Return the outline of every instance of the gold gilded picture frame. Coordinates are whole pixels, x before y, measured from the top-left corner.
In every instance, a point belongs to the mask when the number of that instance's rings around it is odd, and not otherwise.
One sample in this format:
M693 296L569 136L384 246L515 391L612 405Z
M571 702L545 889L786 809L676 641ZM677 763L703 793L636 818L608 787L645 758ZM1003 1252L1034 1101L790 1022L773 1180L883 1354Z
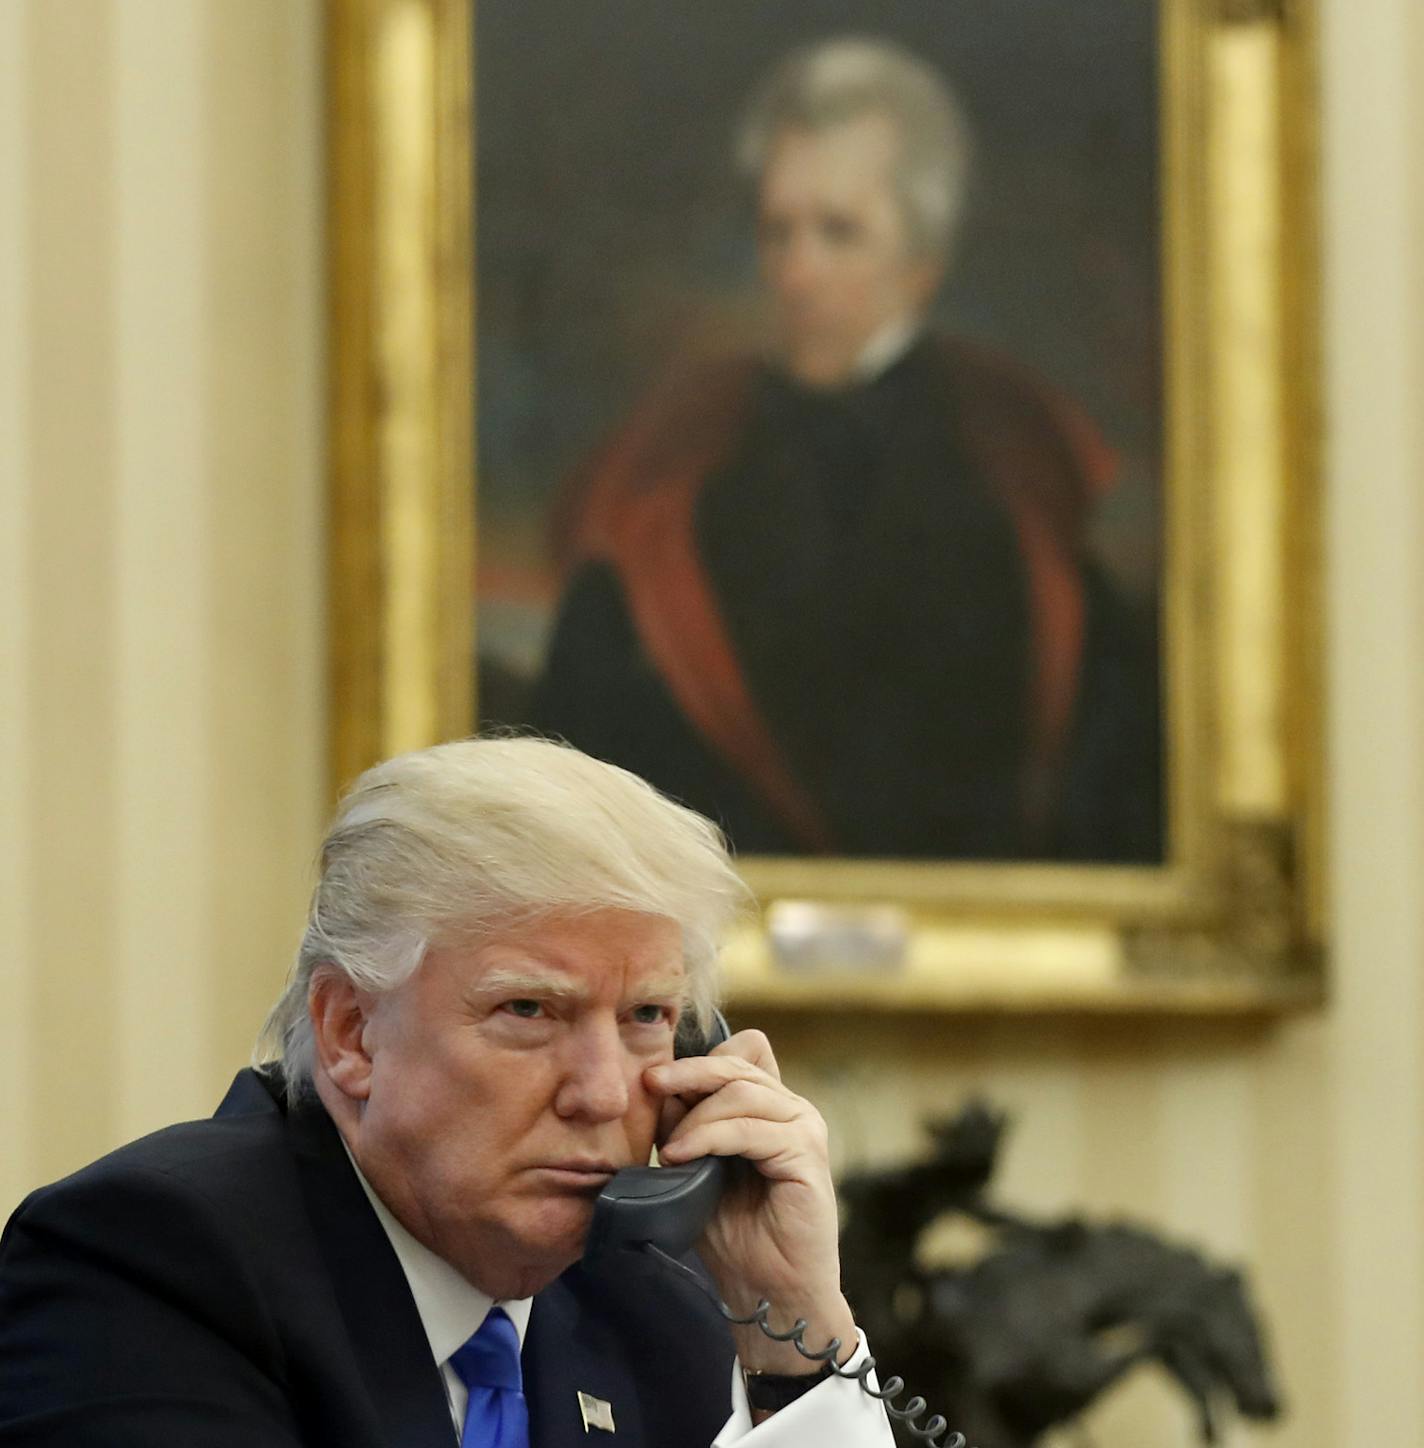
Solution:
M1315 179L1314 12L1306 0L1159 0L1165 561L1160 637L1165 668L1166 844L1161 866L747 857L743 869L763 909L727 950L729 988L739 1008L1268 1013L1319 1001L1324 977ZM474 716L474 465L476 193L473 138L477 11L467 0L327 0L331 311L331 759L335 788L381 756L471 732Z

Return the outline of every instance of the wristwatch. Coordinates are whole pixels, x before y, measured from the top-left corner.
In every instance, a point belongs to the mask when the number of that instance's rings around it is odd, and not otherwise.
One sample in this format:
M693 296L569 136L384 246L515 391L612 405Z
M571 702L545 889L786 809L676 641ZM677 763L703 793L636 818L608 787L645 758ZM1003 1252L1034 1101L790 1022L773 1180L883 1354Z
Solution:
M787 1375L744 1371L743 1375L749 1403L753 1409L774 1412L780 1410L833 1375L832 1365L828 1360L816 1371L803 1374Z

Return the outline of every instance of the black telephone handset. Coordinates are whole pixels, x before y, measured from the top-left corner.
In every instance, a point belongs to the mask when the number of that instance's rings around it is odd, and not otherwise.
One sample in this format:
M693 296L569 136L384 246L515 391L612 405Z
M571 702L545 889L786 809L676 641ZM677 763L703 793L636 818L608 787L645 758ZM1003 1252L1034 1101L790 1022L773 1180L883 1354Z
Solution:
M884 1404L887 1413L914 1439L935 1448L968 1448L963 1434L955 1433L939 1442L949 1427L939 1414L920 1424L927 1405L918 1395L899 1407L892 1400L904 1390L903 1380L892 1375L879 1389L871 1385L870 1377L876 1363L869 1355L855 1369L843 1370L834 1361L842 1344L836 1337L818 1351L807 1348L803 1340L809 1324L799 1318L789 1330L779 1332L770 1325L771 1304L764 1298L750 1317L739 1317L717 1298L705 1280L680 1260L700 1238L739 1163L736 1159L710 1156L683 1166L633 1167L617 1171L598 1196L584 1252L585 1264L609 1258L622 1249L648 1253L689 1279L715 1303L722 1316L732 1325L756 1325L771 1339L792 1344L802 1356L840 1377L857 1378L863 1391ZM731 1036L722 1013L714 1012L713 1026L706 1036L680 1031L676 1046L677 1058L705 1054Z
M632 1167L618 1171L599 1193L584 1251L584 1262L590 1262L620 1249L653 1246L675 1258L687 1254L701 1236L718 1203L734 1168L731 1159L709 1156L684 1166ZM677 1058L706 1054L731 1035L722 1013L715 1011L713 1027L705 1037L690 1031L680 1032L676 1044Z

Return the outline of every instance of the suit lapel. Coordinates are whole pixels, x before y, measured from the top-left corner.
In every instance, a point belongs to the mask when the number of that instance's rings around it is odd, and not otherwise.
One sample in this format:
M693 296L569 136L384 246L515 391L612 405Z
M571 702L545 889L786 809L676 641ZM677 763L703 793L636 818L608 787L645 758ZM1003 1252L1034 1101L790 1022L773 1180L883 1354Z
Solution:
M348 1161L333 1123L318 1104L304 1104L288 1114L289 1129L304 1195L348 1334L356 1371L369 1396L372 1412L379 1424L380 1448L450 1448L456 1437L443 1384L401 1266Z
M561 1278L539 1293L534 1302L523 1352L524 1385L530 1413L531 1448L597 1448L602 1439L612 1448L643 1448L646 1438L633 1370L613 1334L582 1308L566 1280ZM611 1405L615 1435L585 1430L577 1398L580 1391Z

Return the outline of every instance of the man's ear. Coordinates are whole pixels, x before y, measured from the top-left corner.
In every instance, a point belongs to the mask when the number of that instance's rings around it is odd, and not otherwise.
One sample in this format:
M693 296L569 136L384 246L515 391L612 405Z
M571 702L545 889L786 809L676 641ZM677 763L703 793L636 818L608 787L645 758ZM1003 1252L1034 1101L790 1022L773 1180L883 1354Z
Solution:
M371 996L360 990L340 969L319 967L312 980L308 995L308 1007L313 1029L316 1060L326 1077L346 1096L354 1100L364 1100L369 1096L372 1061L366 1045L366 1027Z

